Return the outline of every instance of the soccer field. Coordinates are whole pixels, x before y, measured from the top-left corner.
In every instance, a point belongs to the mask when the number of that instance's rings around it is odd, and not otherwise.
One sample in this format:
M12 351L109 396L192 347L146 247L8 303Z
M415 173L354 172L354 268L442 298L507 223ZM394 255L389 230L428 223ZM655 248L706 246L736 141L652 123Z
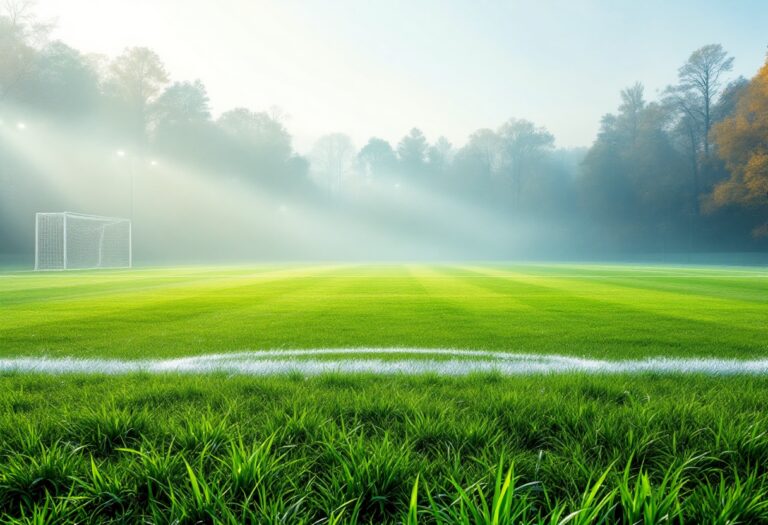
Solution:
M218 268L167 268L124 271L21 273L0 274L0 356L103 357L131 359L180 357L217 353L289 349L420 348L484 350L534 354L552 354L603 359L635 359L653 357L759 358L768 356L768 270L757 268L555 265L526 266L464 265L319 266Z
M640 369L630 374L566 367L561 374L527 374L532 363L695 362L742 363L764 363L768 353L768 270L757 268L679 267L611 265L460 265L332 265L216 268L200 267L53 273L9 272L0 275L0 523L345 523L468 524L707 523L768 523L768 368L724 375L664 373L666 369ZM205 374L179 374L181 364L220 363ZM297 364L330 362L329 369L286 368L281 359ZM410 376L389 367L407 359ZM369 363L348 375L342 363ZM479 371L468 375L440 373L449 361L452 371ZM425 374L413 374L426 361L435 365Z

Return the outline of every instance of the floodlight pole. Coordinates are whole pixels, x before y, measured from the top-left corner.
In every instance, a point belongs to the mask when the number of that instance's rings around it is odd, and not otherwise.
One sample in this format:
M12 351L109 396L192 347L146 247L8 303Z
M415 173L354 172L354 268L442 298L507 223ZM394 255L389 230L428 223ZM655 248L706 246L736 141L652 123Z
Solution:
M129 217L132 222L134 219L134 186L135 164L135 156L131 155L129 170L130 194L130 213Z
M128 230L128 242L129 246L128 259L128 267L132 268L132 224L134 219L135 209L134 211L135 183L136 161L138 154L128 152L128 159L129 197L129 209ZM127 156L125 150L117 150L117 157L123 157Z
M120 149L116 153L119 158L128 157L125 162L128 162L127 168L129 183L129 216L132 221L134 217L134 182L136 166L136 154Z

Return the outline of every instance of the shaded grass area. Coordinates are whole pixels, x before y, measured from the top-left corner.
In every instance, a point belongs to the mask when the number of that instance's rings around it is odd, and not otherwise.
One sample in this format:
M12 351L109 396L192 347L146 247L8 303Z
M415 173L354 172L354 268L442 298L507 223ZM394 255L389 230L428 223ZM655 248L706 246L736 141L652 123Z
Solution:
M352 265L151 269L123 271L0 274L0 356L31 355L92 357L157 358L248 350L287 348L393 347L459 348L573 355L600 358L633 359L654 356L749 358L768 356L768 270L759 268L675 267L603 265L459 265Z
M0 521L20 523L436 523L712 523L768 523L768 379L655 376L578 376L507 378L489 374L464 378L343 376L250 378L217 376L43 376L5 374L0 379Z

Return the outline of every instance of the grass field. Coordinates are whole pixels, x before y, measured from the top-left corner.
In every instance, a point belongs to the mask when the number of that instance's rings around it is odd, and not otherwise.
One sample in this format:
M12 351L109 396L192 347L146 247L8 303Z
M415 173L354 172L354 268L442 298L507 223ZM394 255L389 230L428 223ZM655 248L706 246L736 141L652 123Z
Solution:
M495 372L462 377L328 374L310 377L295 373L266 377L220 374L36 374L0 371L0 523L547 523L768 523L768 375L728 376L657 374L504 376ZM276 349L361 348L445 348L552 354L610 360L658 357L768 358L768 270L757 268L599 266L406 265L344 266L150 269L127 271L0 274L0 362L20 357L148 359Z
M625 359L652 356L702 356L748 358L768 357L768 269L607 266L343 266L159 269L72 273L19 273L0 275L0 355L152 358L280 348L420 347L428 348L461 348Z

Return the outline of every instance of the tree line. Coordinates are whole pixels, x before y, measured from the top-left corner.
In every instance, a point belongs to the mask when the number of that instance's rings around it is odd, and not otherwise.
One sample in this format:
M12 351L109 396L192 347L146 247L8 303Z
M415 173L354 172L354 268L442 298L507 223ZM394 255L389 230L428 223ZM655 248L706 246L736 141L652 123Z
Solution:
M493 211L499 221L547 222L570 240L569 247L588 253L619 251L739 251L767 249L768 231L768 62L753 79L732 78L733 58L719 44L708 45L694 51L678 70L677 82L649 101L640 82L621 90L617 111L602 117L599 134L590 148L559 149L548 129L524 119L511 118L495 129L480 129L470 134L465 144L456 146L443 136L430 141L419 128L413 128L395 144L374 136L358 149L347 135L336 133L321 137L306 156L295 151L282 111L234 108L214 117L205 85L200 80L172 82L161 58L148 47L131 47L115 58L85 54L59 41L49 41L51 27L34 18L23 3L0 15L0 110L5 127L12 126L17 115L33 115L63 128L86 130L147 158L158 155L213 178L248 184L319 206L362 214L386 227L403 219L387 215L408 214L390 202L378 211L355 205L364 199L367 208L384 192L396 202L399 188L439 195L469 208ZM56 202L56 195L46 195L7 141L0 142L0 215L7 227L0 232L0 244L6 252L24 248L29 242L10 226L45 206ZM441 222L442 217L420 217L416 220Z
M696 49L679 69L677 83L666 88L657 100L649 101L640 81L622 90L617 111L602 117L599 134L589 150L557 150L552 133L526 120L510 119L497 129L480 129L471 134L466 144L456 149L443 136L430 144L419 129L414 128L394 146L375 136L356 153L350 138L337 133L321 138L312 153L312 165L331 188L341 189L370 180L408 180L505 210L509 213L576 219L575 235L590 236L596 244L617 249L662 250L676 248L680 250L736 250L765 248L768 234L768 127L768 62L753 79L728 78L734 59L719 45L715 44Z

